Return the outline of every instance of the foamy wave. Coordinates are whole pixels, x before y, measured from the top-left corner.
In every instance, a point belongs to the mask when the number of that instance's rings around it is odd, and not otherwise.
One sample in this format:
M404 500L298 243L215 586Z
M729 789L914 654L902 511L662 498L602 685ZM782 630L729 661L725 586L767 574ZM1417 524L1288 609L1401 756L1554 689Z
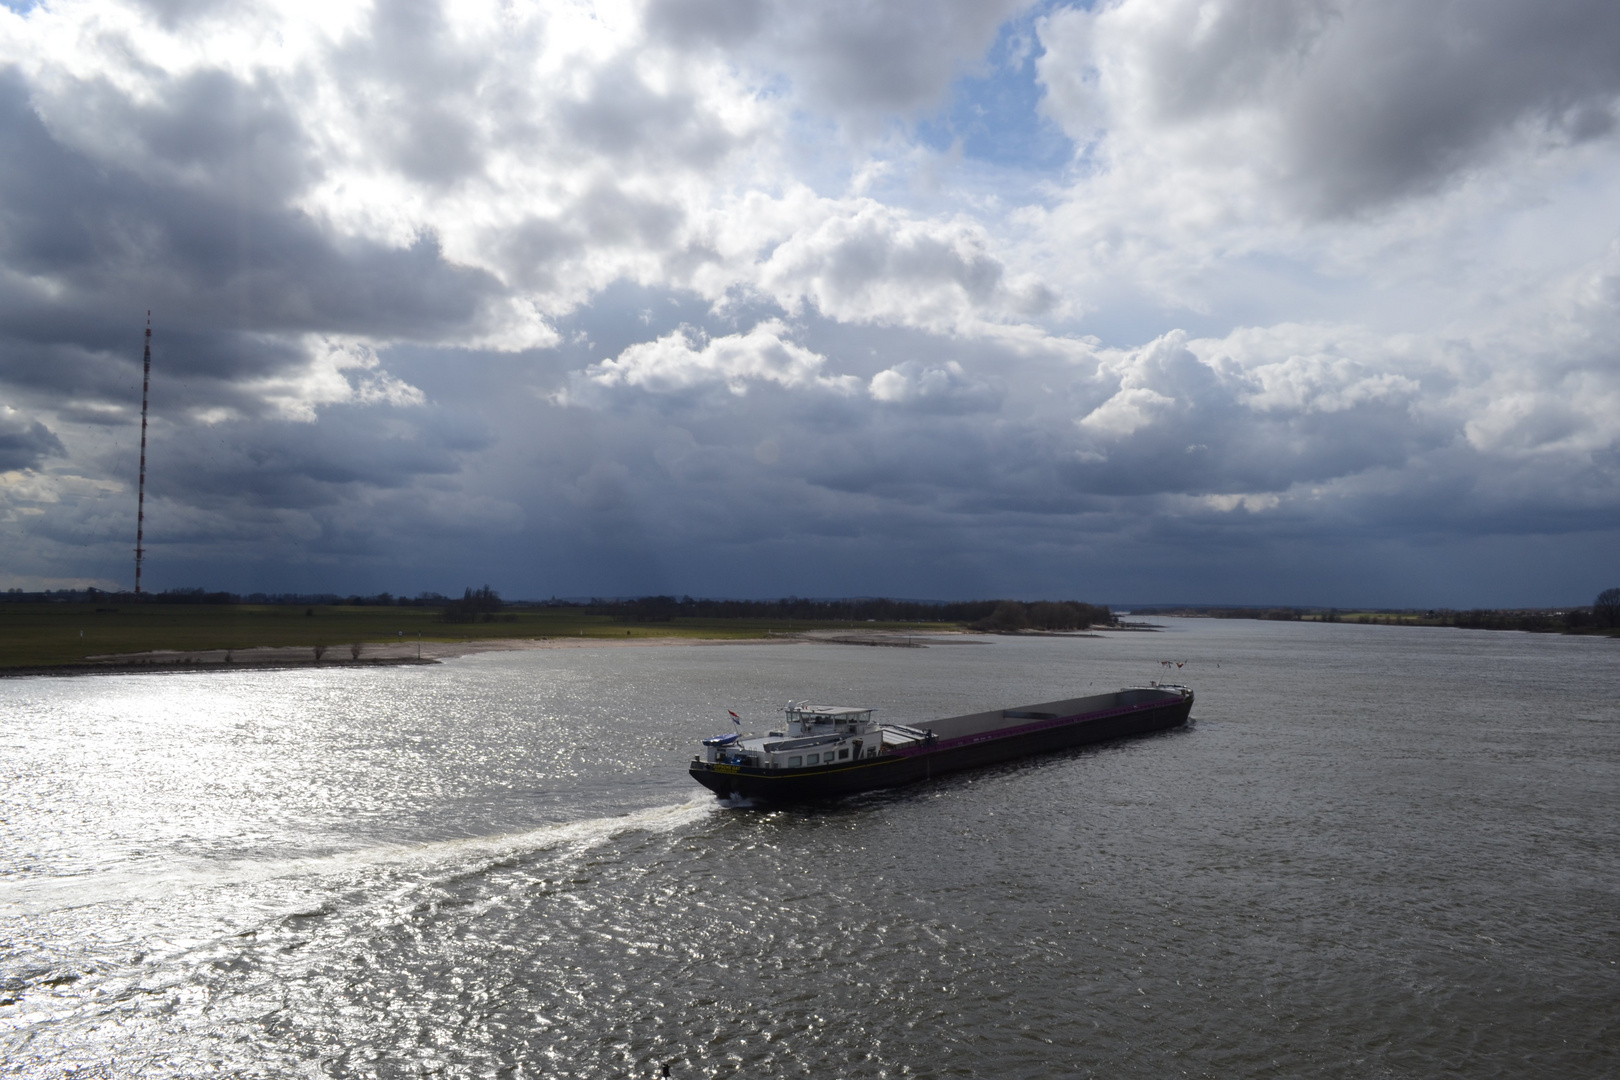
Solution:
M628 832L669 833L714 814L717 802L706 795L683 803L647 808L627 814L553 824L517 833L361 849L295 859L251 860L123 870L62 878L26 879L0 883L0 917L22 917L112 902L154 900L192 889L225 887L291 878L326 880L363 878L380 869L434 876L448 870L456 874L471 873L503 860L558 849L577 855Z

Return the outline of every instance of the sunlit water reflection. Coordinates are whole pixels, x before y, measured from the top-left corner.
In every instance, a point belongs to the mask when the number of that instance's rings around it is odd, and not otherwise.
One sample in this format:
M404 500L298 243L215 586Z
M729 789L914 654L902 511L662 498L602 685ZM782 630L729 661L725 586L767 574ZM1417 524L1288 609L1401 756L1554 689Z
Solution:
M1612 1071L1619 990L1620 665L1615 642L1437 630L1168 620L1166 634L941 644L925 650L773 645L492 654L427 668L1 681L0 1046L10 1076L652 1076L666 1063L674 1076L1600 1076ZM762 729L789 696L870 705L903 722L1162 678L1164 658L1200 693L1191 729L804 809L725 809L690 782L683 761L734 707Z

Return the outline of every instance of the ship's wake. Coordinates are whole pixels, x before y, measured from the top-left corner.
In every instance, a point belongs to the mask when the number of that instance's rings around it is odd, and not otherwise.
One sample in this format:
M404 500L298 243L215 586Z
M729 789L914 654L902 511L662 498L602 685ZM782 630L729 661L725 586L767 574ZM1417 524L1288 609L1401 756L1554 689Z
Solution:
M190 890L255 884L287 879L340 881L367 878L380 871L407 876L466 875L499 863L550 852L580 854L627 833L668 833L704 819L717 809L712 799L697 796L687 802L647 808L624 814L551 824L515 833L379 846L290 859L237 859L226 862L197 862L46 878L20 878L0 883L0 917L25 917L112 902L152 901Z

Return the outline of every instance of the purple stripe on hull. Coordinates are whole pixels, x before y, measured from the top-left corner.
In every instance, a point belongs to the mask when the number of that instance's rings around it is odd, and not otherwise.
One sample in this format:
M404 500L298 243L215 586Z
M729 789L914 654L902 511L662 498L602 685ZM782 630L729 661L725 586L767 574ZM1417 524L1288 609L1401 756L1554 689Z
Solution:
M1038 721L1018 726L998 729L936 742L929 746L899 748L894 753L904 756L915 756L921 754L931 754L958 747L982 743L1059 727L1092 722L1117 716L1172 707L1177 703L1147 702L1140 704L1086 714L1079 714Z

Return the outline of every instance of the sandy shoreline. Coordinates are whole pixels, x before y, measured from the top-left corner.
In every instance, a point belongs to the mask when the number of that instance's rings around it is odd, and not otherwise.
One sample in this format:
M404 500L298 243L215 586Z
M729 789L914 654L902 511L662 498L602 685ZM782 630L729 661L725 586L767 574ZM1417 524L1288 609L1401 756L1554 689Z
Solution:
M98 655L65 664L19 668L0 668L0 677L85 675L106 674L426 665L480 653L592 648L689 647L741 645L785 645L814 643L885 647L919 648L951 638L964 645L972 642L960 631L902 631L845 629L782 633L756 638L628 637L623 640L601 637L499 638L447 642L406 639L361 643L357 654L349 644L325 647L318 656L313 646L269 646L229 650L157 650L137 653Z

